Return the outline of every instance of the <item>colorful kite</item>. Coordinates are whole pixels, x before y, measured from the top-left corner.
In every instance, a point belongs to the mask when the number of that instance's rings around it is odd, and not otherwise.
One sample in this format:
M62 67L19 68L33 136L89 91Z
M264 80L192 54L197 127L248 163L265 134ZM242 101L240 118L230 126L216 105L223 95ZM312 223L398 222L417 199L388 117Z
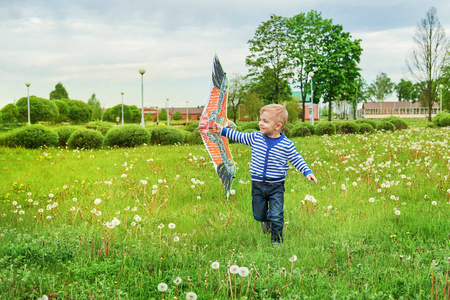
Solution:
M207 104L204 109L199 122L199 131L205 145L212 159L216 171L226 191L228 197L235 172L235 168L229 148L228 139L209 131L215 121L223 126L235 129L235 124L227 119L227 114L228 80L216 54L213 61L212 80L212 86L210 96Z

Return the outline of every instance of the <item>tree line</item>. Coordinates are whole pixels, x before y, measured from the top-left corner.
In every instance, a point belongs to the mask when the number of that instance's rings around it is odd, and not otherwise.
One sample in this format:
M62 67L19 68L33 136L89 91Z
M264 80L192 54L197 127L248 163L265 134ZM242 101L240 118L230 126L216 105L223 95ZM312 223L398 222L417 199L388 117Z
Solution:
M342 25L334 24L332 20L323 18L320 12L313 10L307 13L301 13L290 18L273 15L256 29L254 37L248 41L250 53L246 58L248 75L236 75L230 80L229 109L231 115L236 121L240 106L244 106L246 115L251 119L258 116L259 107L269 103L286 103L287 111L305 120L305 104L307 95L312 93L313 102L317 104L322 99L324 103L328 103L328 120L331 120L331 110L333 102L345 101L351 105L356 113L357 103L369 101L382 102L395 91L399 101L420 101L424 106L429 107L429 117L431 121L431 107L443 92L444 107L450 108L450 94L449 90L450 76L449 42L438 19L436 9L432 7L427 12L425 18L420 21L413 39L414 43L407 61L410 80L402 78L397 85L384 72L380 72L372 83L368 84L361 74L358 66L362 52L361 40L352 38L351 34L344 31ZM297 100L292 97L292 87L301 91L301 108L298 107Z

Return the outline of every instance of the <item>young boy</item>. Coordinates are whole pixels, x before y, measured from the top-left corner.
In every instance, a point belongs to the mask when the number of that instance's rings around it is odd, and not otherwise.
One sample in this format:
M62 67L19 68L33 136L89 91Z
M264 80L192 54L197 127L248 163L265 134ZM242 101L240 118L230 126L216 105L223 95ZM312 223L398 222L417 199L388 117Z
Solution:
M284 181L289 167L288 161L301 172L308 180L313 181L316 186L318 181L303 159L297 151L294 145L280 130L287 121L288 114L286 110L282 105L276 104L271 104L263 107L260 111L260 120L259 125L260 131L249 133L243 133L224 127L215 122L212 127L212 132L219 134L240 143L251 146L252 153L250 170L252 181L252 206L254 219L262 222L262 228L265 233L271 233L271 243L279 245L283 240L283 236L284 214L283 210L284 200Z

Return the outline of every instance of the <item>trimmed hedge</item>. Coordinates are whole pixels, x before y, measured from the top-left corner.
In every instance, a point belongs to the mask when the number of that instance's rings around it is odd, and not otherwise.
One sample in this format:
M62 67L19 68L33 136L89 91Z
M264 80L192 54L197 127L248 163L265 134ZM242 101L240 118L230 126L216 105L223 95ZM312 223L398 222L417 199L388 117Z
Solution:
M383 120L377 124L377 130L391 131L395 131L395 125L392 123L388 121Z
M311 134L311 130L307 127L309 126L303 125L296 125L290 132L292 137L301 137L310 136Z
M102 133L101 134L105 136L110 129L114 127L114 126L112 123L96 121L94 121L86 124L85 127L88 129L93 129L98 131Z
M375 128L371 125L368 123L360 123L359 126L359 132L363 134L366 133L373 133L375 132Z
M8 142L8 146L14 147L37 148L44 146L48 146L49 147L58 145L59 139L58 134L54 131L43 126L43 125L38 124L36 125L31 125L17 130L11 133L9 137L7 138Z
M182 131L172 127L168 126L158 126L150 129L151 132L150 143L153 144L167 145L171 145L179 143L183 143L185 139L185 135Z
M191 132L193 132L198 131L199 123L199 121L193 121L188 123L190 124L187 126L186 126L185 130Z
M98 131L91 129L78 129L72 133L67 142L68 146L73 149L79 148L90 149L101 148L103 144L104 138L102 134Z
M448 114L449 113L438 113L432 120L433 123L439 126L440 126L439 123L440 118Z
M441 117L440 116L439 122L439 126L442 127L450 126L450 114L446 113L448 114L446 114Z
M196 145L203 144L203 140L202 139L199 131L197 130L191 132L187 131L185 133L185 138L186 138L185 142L191 145Z
M241 123L237 126L237 130L241 132L243 132L247 130L252 129L252 131L258 131L260 129L259 126L259 121L253 121L245 123Z
M402 119L398 117L390 117L388 118L384 118L383 120L391 122L393 124L394 124L396 130L400 130L407 129L408 127L407 123Z
M59 145L62 146L66 146L67 142L70 137L70 135L78 129L74 127L61 127L56 130L56 132L59 137Z
M370 124L375 130L377 127L377 122L371 119L359 119L355 122L359 125L363 124L361 123L365 123Z
M128 147L133 147L145 144L148 144L150 139L150 135L149 131L138 125L129 125L122 127L116 127L108 131L105 138L105 145L109 146Z
M337 132L343 134L352 134L359 133L360 131L360 127L356 122L350 121L345 121L337 123L336 128L337 126Z
M321 122L316 125L315 130L316 135L323 135L327 134L328 135L332 135L336 133L336 127L333 122L325 121L323 122Z

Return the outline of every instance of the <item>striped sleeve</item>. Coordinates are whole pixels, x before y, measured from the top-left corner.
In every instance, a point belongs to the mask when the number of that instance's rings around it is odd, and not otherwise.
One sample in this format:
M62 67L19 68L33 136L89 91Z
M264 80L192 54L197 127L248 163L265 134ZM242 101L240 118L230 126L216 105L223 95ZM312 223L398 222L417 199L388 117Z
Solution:
M288 159L293 166L301 172L305 177L312 173L312 171L308 166L301 155L298 153L292 141L286 149Z
M240 132L224 127L222 127L221 135L239 143L247 145L252 146L253 143L255 138L255 133L257 132L248 133L244 133Z

